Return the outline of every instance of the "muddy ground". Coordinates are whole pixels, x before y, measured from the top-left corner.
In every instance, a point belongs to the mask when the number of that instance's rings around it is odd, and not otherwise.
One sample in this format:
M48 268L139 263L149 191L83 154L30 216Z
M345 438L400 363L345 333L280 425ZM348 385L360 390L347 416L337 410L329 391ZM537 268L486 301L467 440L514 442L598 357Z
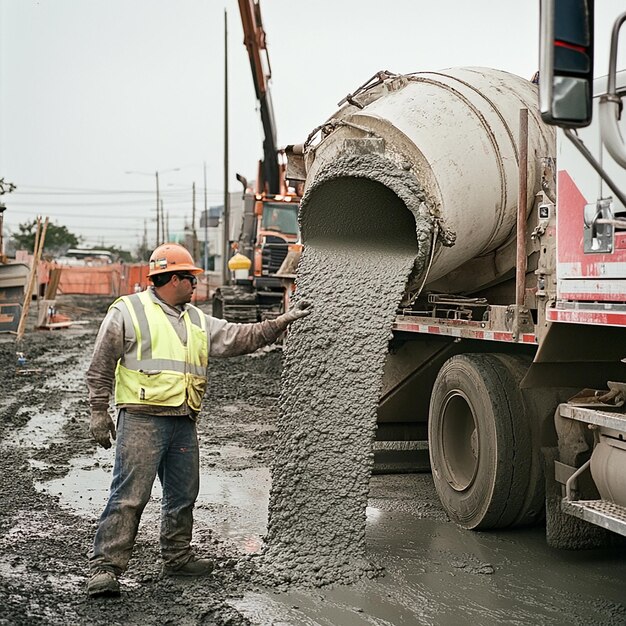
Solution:
M194 581L161 578L158 545L159 491L156 487L144 516L120 600L90 600L86 595L87 556L98 517L106 500L114 452L97 449L88 434L88 408L84 376L98 324L106 310L107 301L71 302L70 316L87 323L52 332L28 332L21 347L27 362L17 367L14 338L0 334L0 624L292 624L296 625L427 624L626 624L626 551L560 552L546 548L541 527L505 533L471 533L457 529L440 509L428 474L372 477L366 534L369 558L386 572L383 577L351 585L317 589L263 589L254 583L250 556L260 552L266 521L282 353L278 348L250 356L212 362L208 395L200 424L202 480L196 513L194 541L199 553L216 558L219 566L211 577Z

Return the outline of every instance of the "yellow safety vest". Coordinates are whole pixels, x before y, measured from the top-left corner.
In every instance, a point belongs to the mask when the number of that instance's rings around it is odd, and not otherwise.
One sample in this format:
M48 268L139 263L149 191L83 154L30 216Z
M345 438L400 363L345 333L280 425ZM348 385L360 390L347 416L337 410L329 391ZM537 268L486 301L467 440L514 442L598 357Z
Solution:
M200 309L189 304L183 315L187 331L187 345L184 346L160 305L154 301L148 291L119 298L112 306L121 301L125 304L133 325L136 339L133 348L118 361L115 374L115 404L137 404L178 407L186 402L193 411L199 412L206 387L208 356L208 345L205 316Z

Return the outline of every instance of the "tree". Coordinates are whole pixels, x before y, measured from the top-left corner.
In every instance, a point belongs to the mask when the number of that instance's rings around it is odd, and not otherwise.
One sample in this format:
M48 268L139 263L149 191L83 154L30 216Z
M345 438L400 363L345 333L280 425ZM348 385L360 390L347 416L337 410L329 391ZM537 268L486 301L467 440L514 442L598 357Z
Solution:
M138 261L143 262L148 262L151 255L152 250L147 244L145 237L142 242L135 250L135 257Z
M62 254L70 248L77 246L81 239L69 231L67 227L49 223L47 229L44 244L44 250L53 254ZM34 252L34 245L37 226L37 220L18 225L19 233L13 235L13 239L15 243L16 249L25 249L30 252Z

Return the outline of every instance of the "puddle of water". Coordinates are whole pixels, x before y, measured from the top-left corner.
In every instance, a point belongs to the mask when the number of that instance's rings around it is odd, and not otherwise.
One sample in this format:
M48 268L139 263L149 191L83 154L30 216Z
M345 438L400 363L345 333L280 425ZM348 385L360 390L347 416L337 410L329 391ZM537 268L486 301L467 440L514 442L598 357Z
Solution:
M250 449L235 445L221 444L214 446L204 446L201 458L201 464L205 457L212 456L219 456L224 459L242 459L254 456L255 452Z
M62 406L59 410L41 412L40 409L33 407L22 407L17 414L29 414L31 416L27 424L23 427L11 433L9 437L5 440L5 444L15 446L19 445L37 449L48 448L50 444L62 442L64 438L60 431L67 420L67 408L70 402L63 402Z
M248 554L260 552L262 545L261 538L267 531L267 515L271 480L269 468L262 467L245 469L237 472L225 472L213 473L202 471L200 481L200 492L195 513L196 519L202 519L208 513L207 523L218 535L233 542L239 549Z
M50 468L51 466L50 464L40 460L29 458L27 461L31 467L31 468L39 470L46 470Z
M270 484L270 473L268 468L251 468L229 472L202 469L200 477L200 491L195 510L196 528L203 526L210 528L221 537L229 540L245 553L259 552L262 544L261 538L266 532L267 514ZM111 470L114 459L114 451L100 449L92 456L72 459L69 472L64 477L36 483L37 490L59 497L61 504L79 515L92 518L100 515L107 502L111 478ZM152 501L144 515L144 522L160 515L158 509L162 494L162 489L157 479L152 492ZM222 458L245 458L255 453L251 450L237 446L224 446L219 448Z
M74 458L70 462L70 468L67 474L63 477L35 483L35 488L39 491L60 497L60 505L71 509L78 514L90 517L99 515L105 507L108 497L111 478L111 470L114 459L114 451L100 448L91 456Z
M67 421L70 407L75 400L76 396L84 393L84 382L81 376L77 376L76 372L85 371L90 355L86 353L81 356L78 366L66 371L56 371L53 380L45 383L42 389L56 396L60 395L62 399L60 408L52 410L45 408L24 405L19 408L17 415L24 415L29 416L28 422L21 428L11 433L5 441L7 445L18 445L38 449L48 448L50 444L62 442L61 429ZM48 355L46 359L46 367L50 367L56 359ZM24 389L21 393L28 399L28 389ZM65 355L61 355L57 358L64 359Z

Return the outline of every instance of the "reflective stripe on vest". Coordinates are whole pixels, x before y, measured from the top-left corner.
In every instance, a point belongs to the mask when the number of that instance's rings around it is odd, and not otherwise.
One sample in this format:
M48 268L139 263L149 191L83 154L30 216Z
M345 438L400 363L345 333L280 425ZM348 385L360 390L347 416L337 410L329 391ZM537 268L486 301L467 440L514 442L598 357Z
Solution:
M123 302L125 306L124 318L131 321L136 341L133 346L119 361L116 370L115 400L117 404L144 404L162 406L180 406L185 402L195 411L199 411L206 386L208 355L208 345L205 316L202 311L189 304L182 316L187 332L187 346L183 344L160 305L152 299L149 291L139 293L121 297L114 303Z

